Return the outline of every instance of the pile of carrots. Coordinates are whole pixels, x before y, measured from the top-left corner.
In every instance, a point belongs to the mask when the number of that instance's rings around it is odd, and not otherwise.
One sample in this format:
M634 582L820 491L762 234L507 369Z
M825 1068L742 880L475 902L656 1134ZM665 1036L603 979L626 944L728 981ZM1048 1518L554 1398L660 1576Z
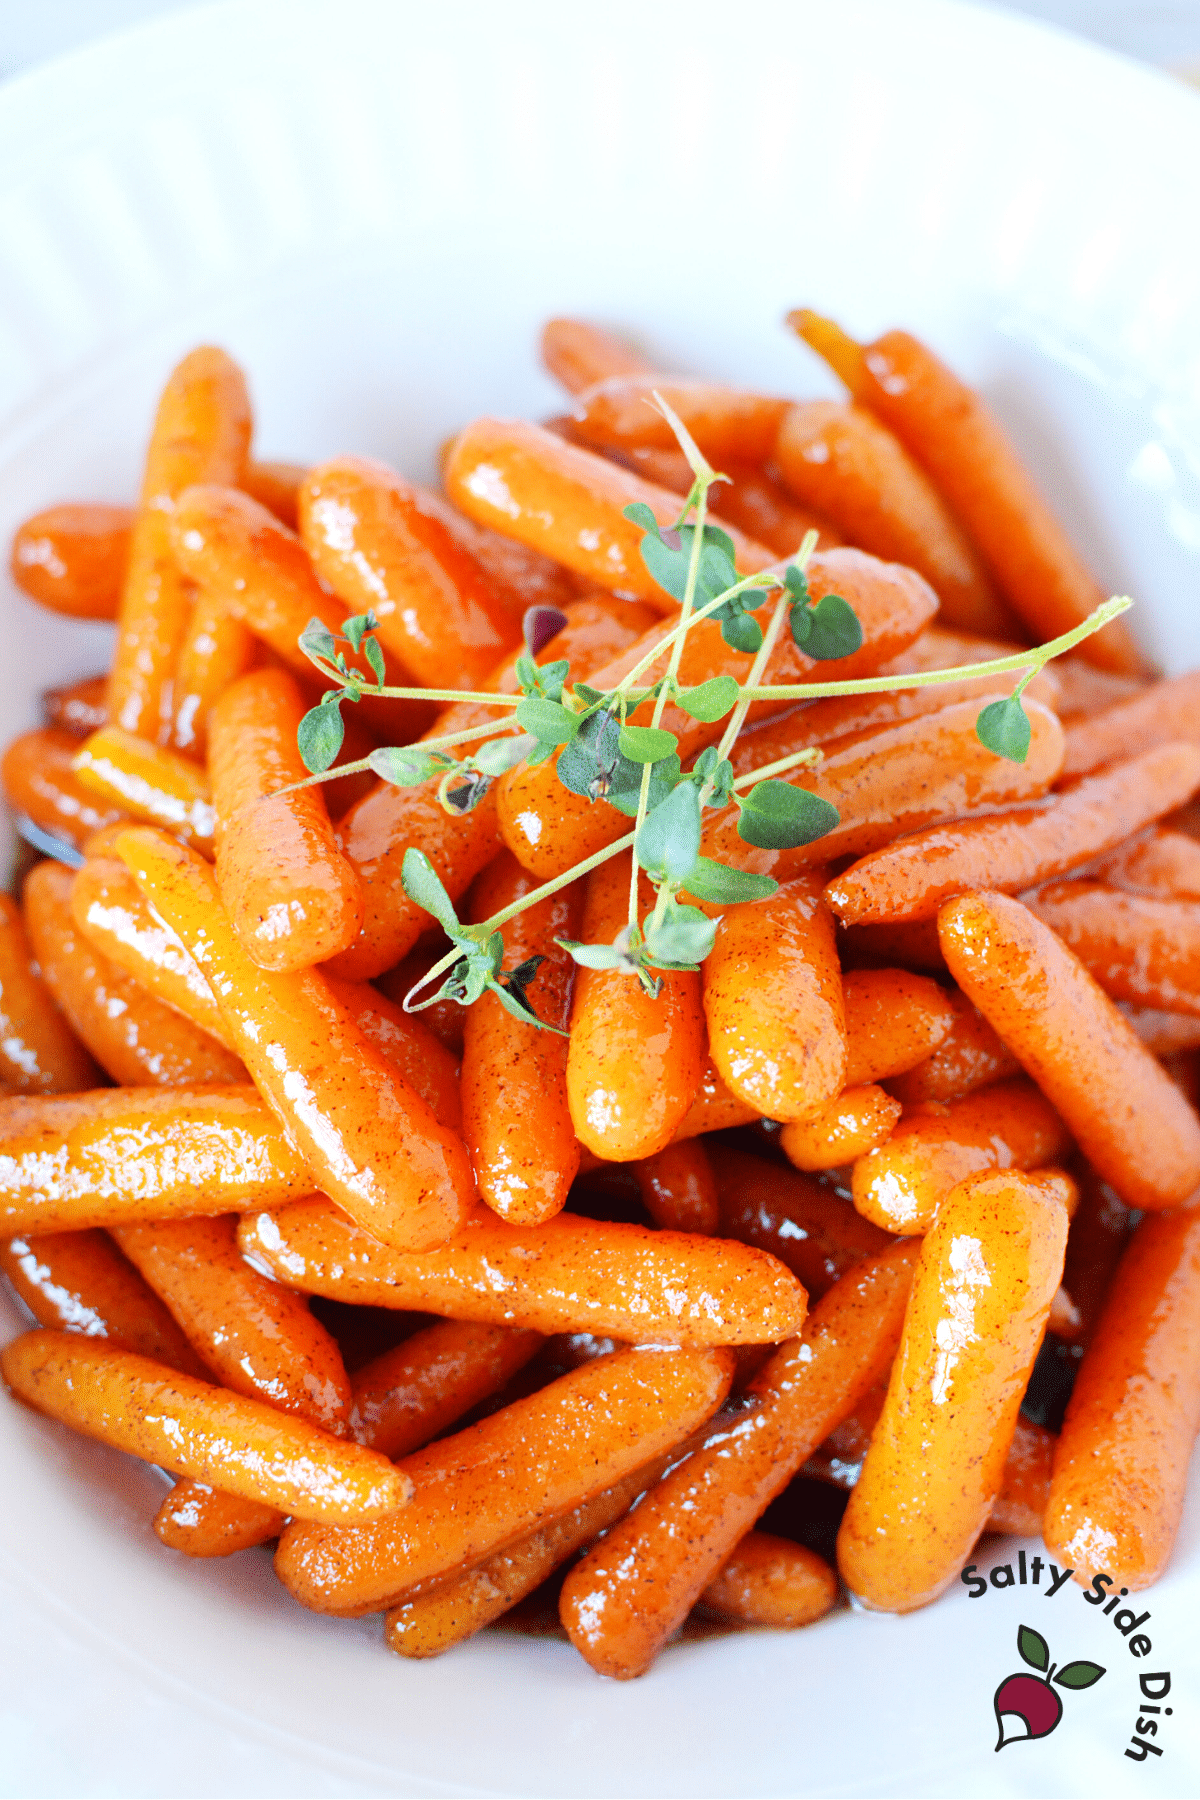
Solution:
M173 1476L153 1529L186 1556L225 1556L276 1540L275 1570L302 1605L342 1616L384 1612L388 1645L409 1658L441 1654L556 1580L562 1627L597 1671L642 1674L691 1612L783 1628L811 1623L846 1589L870 1608L907 1612L942 1593L985 1530L1039 1531L1063 1568L1144 1588L1170 1558L1200 1404L1200 675L1157 681L1118 619L1030 684L1027 759L994 757L974 733L980 706L1011 689L1011 675L752 707L732 760L739 775L813 746L821 760L788 776L838 808L834 831L796 850L758 850L737 837L731 809L707 815L703 853L778 881L771 898L726 908L703 967L665 972L657 998L623 970L576 968L560 940L611 945L626 922L632 871L627 851L518 913L504 928L505 969L542 957L527 993L547 1032L484 997L407 1012L402 1002L449 945L401 881L405 850L422 850L465 920L482 922L627 834L626 816L559 783L552 760L509 768L468 812L361 772L307 787L296 731L326 684L298 645L307 624L373 611L388 683L422 693L345 705L344 764L391 745L513 721L478 695L515 693L528 608L555 626L536 657L605 692L652 650L678 612L640 559L632 501L672 526L692 475L651 394L661 393L726 481L711 496L744 575L776 565L816 530L808 588L848 599L863 631L854 655L818 664L781 638L763 683L807 684L965 667L1072 629L1104 598L986 407L929 349L900 331L863 346L808 312L789 321L845 380L851 400L797 402L662 374L621 340L579 321L553 320L542 348L572 407L544 424L478 419L446 447L441 494L355 455L309 469L253 461L245 379L222 350L199 348L173 371L158 408L137 507L57 506L20 527L11 558L17 585L56 612L117 623L110 671L45 696L45 724L7 747L0 777L32 854L0 912L0 1267L38 1322L0 1357L14 1397ZM849 1487L836 1565L758 1522L797 1477ZM1047 1331L1079 1370L1058 1435L1019 1410ZM686 636L680 682L745 675L750 662L705 621ZM667 704L685 768L722 730Z

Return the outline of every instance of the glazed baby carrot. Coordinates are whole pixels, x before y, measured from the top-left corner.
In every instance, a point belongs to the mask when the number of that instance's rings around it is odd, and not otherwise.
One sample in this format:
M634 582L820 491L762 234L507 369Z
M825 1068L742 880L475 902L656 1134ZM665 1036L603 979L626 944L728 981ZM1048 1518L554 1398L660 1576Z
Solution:
M651 577L638 552L643 530L623 516L623 507L637 501L650 506L661 526L673 526L680 509L678 497L645 481L605 459L527 422L481 418L469 425L455 440L445 471L446 490L453 503L470 516L540 550L598 585L646 600L665 613L675 604ZM767 567L774 560L771 551L733 531L738 571L745 575Z
M42 1094L79 1091L98 1085L101 1076L91 1056L76 1038L35 963L19 908L9 896L0 894L0 1077L8 1088L21 1093Z
M1019 1414L1005 1461L1000 1488L989 1512L987 1526L988 1531L1023 1536L1041 1535L1051 1476L1051 1468L1056 1442L1056 1435Z
M786 881L808 865L879 848L901 833L914 831L980 807L996 807L1042 796L1059 773L1063 730L1052 713L1034 702L1027 706L1033 735L1026 762L1015 764L992 754L975 737L979 701L967 701L833 747L816 769L802 769L784 777L789 783L815 793L837 808L841 822L813 844L787 850L754 849L738 838L733 808L717 814L705 828L702 851L707 856ZM776 753L770 727L753 738L755 763L762 767Z
M898 1340L916 1249L899 1245L846 1276L818 1305L801 1336L783 1344L751 1384L752 1409L715 1420L705 1444L670 1474L570 1572L561 1592L560 1616L570 1638L595 1670L624 1680L644 1672L744 1536L829 1430L853 1409L886 1371Z
M493 994L484 994L466 1013L462 1072L463 1132L481 1196L498 1215L515 1225L536 1225L560 1212L580 1163L567 1093L567 1025L574 965L555 940L578 938L584 898L581 883L574 884L517 915L503 930L505 968L512 971L534 957L544 959L524 991L539 1020L553 1029L540 1029L510 1014ZM537 883L506 851L483 873L472 892L470 917L477 924L529 894Z
M855 1264L888 1248L889 1236L860 1216L840 1194L791 1169L715 1142L709 1146L709 1158L717 1181L721 1235L760 1248L787 1265L813 1296L821 1296Z
M906 1113L883 1146L866 1154L855 1164L852 1181L854 1204L858 1211L885 1230L906 1235L923 1233L930 1227L947 1195L970 1175L993 1169L1032 1169L1059 1160L1069 1148L1069 1134L1052 1107L1031 1083L1021 1079L996 1085L952 1103L931 1102Z
M198 482L237 483L244 470L251 428L249 403L242 374L223 351L205 346L192 352L173 371L160 401L148 449L138 512L135 517L118 619L118 633L108 691L108 714L115 726L161 744L169 741L175 705L173 674L191 613L193 590L172 554L171 525L175 503L186 488Z
M0 1100L0 1231L37 1234L127 1222L207 1215L286 1203L312 1192L312 1178L255 1091L249 1086L195 1089L128 1088L57 1097L12 1096Z
M41 831L77 850L97 830L129 817L124 808L101 800L81 782L74 769L74 759L80 747L77 737L62 729L40 729L13 738L0 760L0 781L12 812L28 817Z
M79 738L85 738L106 723L107 715L105 692L107 680L106 676L93 676L63 687L44 691L41 698L43 716L46 726L68 732Z
M961 988L986 1017L1056 1109L1086 1157L1128 1205L1155 1211L1182 1204L1200 1183L1200 1119L1071 951L1020 902L991 892L952 901L939 913L938 930L947 961Z
M196 486L182 494L171 524L171 548L181 570L199 589L198 604L210 595L224 604L229 615L243 623L299 677L319 688L334 685L308 661L297 642L314 616L337 636L346 617L346 608L320 585L302 541L265 507L232 486ZM407 742L418 736L431 722L433 707L421 702L373 699L368 695L358 705L364 717L391 741ZM384 647L385 681L392 685L405 685L405 673Z
M968 531L1001 593L1039 642L1072 629L1106 598L1019 459L1004 430L981 399L930 350L905 331L890 331L864 347L854 343L830 321L800 310L789 315L788 323L830 362L858 402L876 414L931 477L958 521ZM1142 665L1124 622L1115 621L1081 645L1079 653L1086 662L1119 673L1137 673Z
M666 417L653 404L657 392L681 419L704 456L720 469L728 457L759 463L771 456L782 421L790 406L787 400L714 382L639 374L608 375L579 394L570 417L575 440L596 448L648 447L675 450L679 441Z
M741 1623L779 1629L794 1629L812 1623L831 1609L839 1593L837 1573L815 1552L791 1540L756 1530L745 1534L732 1555L699 1597L703 1609Z
M1124 893L1094 881L1067 881L1053 883L1027 898L1027 905L1083 963L1106 993L1115 998L1171 1012L1200 1016L1200 902Z
M178 752L203 760L207 746L209 722L212 710L226 687L254 664L259 652L258 643L247 626L229 612L222 595L207 589L197 595L176 665L174 688L175 709L170 742Z
M339 1436L345 1435L350 1407L350 1386L337 1345L329 1332L310 1312L306 1300L253 1269L241 1256L236 1239L236 1219L230 1216L118 1226L114 1232L117 1243L154 1291L166 1303L204 1364L221 1386L292 1414Z
M729 1351L641 1348L594 1359L477 1424L404 1460L396 1477L412 1484L409 1504L375 1526L329 1530L294 1524L283 1534L274 1564L281 1580L301 1603L317 1611L376 1610L413 1585L476 1563L612 1485L636 1467L682 1440L717 1410L731 1385L734 1359Z
M692 1141L673 1143L652 1157L633 1165L643 1204L656 1225L663 1229L713 1236L721 1224L715 1177L706 1151L700 1142Z
M280 1535L285 1515L277 1507L222 1491L187 1477L178 1480L152 1522L154 1531L165 1546L195 1558L222 1557L265 1543Z
M260 461L251 459L247 464L240 485L248 495L270 511L289 529L297 530L299 488L307 473L306 465L283 461Z
M751 1122L759 1116L756 1111L732 1094L718 1073L710 1057L705 1060L698 1088L687 1112L675 1133L672 1143L687 1141L701 1134Z
M1154 827L1103 857L1094 865L1092 873L1108 886L1153 897L1200 900L1200 843L1184 833L1161 826Z
M368 1236L320 1198L244 1219L239 1235L243 1252L287 1284L354 1304L435 1312L462 1320L518 1326L547 1334L584 1331L628 1341L677 1343L689 1346L777 1341L798 1329L804 1318L805 1292L790 1271L756 1249L715 1239L595 1221L564 1212L541 1225L516 1232L480 1206L450 1245L422 1253L399 1254Z
M600 381L614 376L650 373L654 366L625 341L599 326L570 318L552 318L543 328L540 344L542 360L547 370L574 395Z
M41 604L67 616L92 619L116 619L127 562L134 513L129 507L98 504L68 504L52 507L24 521L13 537L10 566L15 584Z
M884 1407L838 1534L838 1568L852 1593L871 1609L904 1613L935 1599L957 1572L985 1524L996 1496L1021 1400L1062 1270L1068 1225L1060 1177L1012 1172L974 1176L954 1189L922 1244Z
M296 1517L331 1523L379 1519L404 1506L412 1491L411 1481L382 1457L257 1401L219 1389L147 1358L72 1334L38 1329L16 1339L0 1353L0 1371L13 1392L33 1408L111 1446L243 1498L269 1503Z
M401 788L382 781L340 821L339 837L346 856L361 875L365 889L365 919L358 941L333 962L336 973L359 979L381 973L403 957L429 925L429 915L409 898L403 887L403 860L407 847L417 844L428 857L452 899L457 900L500 849L494 787L466 814L448 814L438 799L439 779ZM537 661L568 660L573 678L582 679L637 640L646 628L648 610L635 603L606 600L570 602L564 611L565 625L539 649ZM495 718L498 736L510 732L513 724L503 711L465 702L444 709L432 730L434 735L455 733ZM516 655L507 657L488 683L500 692L517 692ZM399 991L401 1001L412 982Z
M919 635L936 610L936 597L926 583L913 573L849 548L812 555L806 569L810 593L815 599L836 591L853 606L863 633L863 645L849 657L820 663L805 656L785 632L769 658L763 679L771 684L850 679L870 674L898 654ZM532 768L523 764L509 771L498 784L498 815L505 842L524 865L546 880L622 835L628 826L620 812L568 791L559 781L554 764L547 762ZM723 675L744 678L749 671L747 656L727 647L716 624L704 620L685 637L678 678L685 687ZM686 761L721 734L722 724L697 721L681 708L668 703L659 723L678 737L680 760ZM654 648L665 627L659 627L587 679L600 691L612 690ZM665 651L646 672L647 683L665 675L670 654ZM628 715L633 722L649 723L652 708L648 702ZM750 718L763 717L783 703L752 704ZM766 733L753 739L755 746L766 741Z
M827 515L849 541L879 557L914 568L928 580L942 602L941 616L948 625L982 635L1013 635L1011 614L1000 602L970 542L931 482L892 433L865 408L815 399L790 407L781 420L773 453L783 481L795 498Z
M703 964L703 1000L711 1059L731 1091L761 1114L777 1120L807 1119L823 1109L845 1086L846 1024L833 921L821 898L821 877L803 877L782 886L767 900L731 908L721 919L714 944Z
M945 1041L957 1018L953 997L932 981L901 969L847 971L843 979L847 1042L845 1087L862 1087L901 1075L922 1063Z
M109 961L78 933L71 910L72 871L47 859L32 870L25 884L25 915L29 937L48 988L76 1034L113 1079L132 1086L176 1086L235 1082L246 1077L241 1062L221 1043L165 1005Z
M1108 707L1135 697L1147 688L1149 681L1144 677L1116 674L1089 666L1073 653L1058 659L1055 666L1061 689L1059 704L1056 708L1064 722L1099 713Z
M1046 1546L1086 1584L1103 1570L1111 1591L1140 1590L1156 1580L1168 1563L1182 1512L1188 1463L1200 1423L1200 1207L1194 1202L1178 1210L1142 1220L1119 1264L1103 1311L1077 1377L1056 1450L1045 1522Z
M711 518L719 527L731 524L783 558L794 556L809 530L818 531L817 549L826 550L842 545L842 537L824 516L795 504L785 489L757 463L722 457L721 472L728 479L710 492ZM609 455L657 485L686 497L695 479L685 455L677 449L637 448L622 452L608 451Z
M472 556L490 578L495 591L519 625L529 605L565 607L587 590L576 576L549 557L466 516L433 489L423 489L422 504L440 518L456 541Z
M817 1114L785 1125L779 1141L793 1166L803 1171L816 1171L849 1165L887 1141L901 1116L901 1103L876 1085L848 1087Z
M86 740L76 751L72 767L82 787L121 810L128 816L159 827L211 857L215 824L208 777L195 763L169 749L155 745L116 726L106 725Z
M1063 1282L1081 1318L1077 1336L1085 1344L1091 1337L1106 1300L1117 1267L1128 1243L1136 1219L1110 1186L1085 1164L1080 1171L1080 1204L1071 1222Z
M300 530L318 576L340 597L349 613L374 612L379 636L417 681L429 686L476 688L519 634L519 625L482 567L452 535L436 512L424 505L422 491L382 463L359 457L342 457L309 471L299 493Z
M889 1090L907 1107L930 1101L958 1101L975 1091L1018 1073L1020 1065L987 1021L964 994L952 990L944 995L955 1016L948 1034L930 1056L907 1073L889 1080Z
M869 855L836 878L826 892L830 904L845 924L932 918L947 898L980 887L1015 893L1060 874L1113 847L1186 800L1200 784L1200 744L1159 745L1078 784L1044 804L981 818L965 818L903 838Z
M1128 1002L1118 1002L1118 1008L1145 1047L1157 1058L1184 1053L1200 1046L1200 1018L1132 1005Z
M0 1243L0 1268L41 1325L105 1339L190 1375L205 1379L206 1371L164 1303L102 1230L82 1230L28 1237L16 1236Z
M663 970L658 998L652 999L635 976L623 970L579 967L575 979L565 1083L571 1119L580 1142L597 1155L611 1161L636 1161L664 1149L685 1117L697 1091L704 1064L704 1017L699 974ZM585 943L612 944L627 922L632 860L628 852L600 866L589 875L580 934ZM638 913L644 920L654 901L648 880L638 872Z
M1154 683L1135 696L1092 716L1072 721L1066 729L1063 777L1086 775L1108 763L1124 759L1158 745L1175 742L1200 743L1200 672L1194 671L1171 680Z
M354 1439L394 1459L404 1457L445 1432L474 1407L504 1388L540 1347L544 1339L534 1331L440 1319L354 1373L349 1428Z
M217 824L216 880L231 923L248 955L261 967L286 973L310 967L347 948L357 935L363 918L362 886L356 872L338 850L320 787L294 788L309 775L297 749L297 731L308 704L291 677L283 670L261 670L246 675L225 690L213 713L209 765Z
M366 983L349 983L326 977L328 988L337 1002L346 1008L355 1025L429 1106L439 1125L460 1134L462 1122L458 1059L425 1027L421 1019L405 1013L402 1007Z
M314 1182L369 1229L400 1247L418 1250L446 1240L464 1219L475 1194L470 1164L460 1138L437 1122L432 1111L371 1042L317 971L281 974L259 970L242 949L221 906L212 870L193 852L145 829L132 830L118 841L118 849L156 911L172 927L208 977L233 1042L272 1111L314 1171Z

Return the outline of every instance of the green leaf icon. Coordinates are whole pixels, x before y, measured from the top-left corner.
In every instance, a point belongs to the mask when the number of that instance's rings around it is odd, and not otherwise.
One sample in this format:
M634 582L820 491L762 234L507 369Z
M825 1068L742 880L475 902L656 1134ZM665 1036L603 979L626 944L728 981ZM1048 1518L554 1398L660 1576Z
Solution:
M696 898L715 904L735 904L767 898L777 890L778 884L772 877L755 874L728 866L707 857L698 856L687 878L687 891Z
M840 818L836 808L808 791L776 778L759 782L744 799L737 829L742 840L757 847L773 849L795 848L817 840L835 828Z
M339 695L329 701L320 703L303 716L297 729L297 748L306 767L313 773L323 773L331 767L341 748L344 737L344 727L338 703Z
M1034 1629L1023 1624L1019 1626L1017 1641L1019 1652L1023 1660L1031 1666L1043 1672L1048 1668L1050 1659L1048 1644L1042 1636Z
M727 714L737 702L739 690L737 681L731 676L717 676L691 689L681 690L676 697L676 704L691 717L706 723L716 722Z
M1068 1689L1075 1690L1085 1689L1095 1684L1106 1672L1104 1668L1088 1660L1079 1660L1065 1665L1053 1678L1054 1682Z
M1031 725L1020 700L1015 694L987 705L979 714L976 723L976 735L981 744L998 756L1019 764L1026 760L1031 739Z

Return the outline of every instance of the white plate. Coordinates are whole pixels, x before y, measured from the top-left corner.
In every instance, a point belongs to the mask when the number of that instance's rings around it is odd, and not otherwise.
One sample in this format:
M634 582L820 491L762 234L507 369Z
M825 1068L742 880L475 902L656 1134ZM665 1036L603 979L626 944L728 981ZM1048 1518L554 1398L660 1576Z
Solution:
M314 459L346 449L379 454L422 476L441 437L475 411L542 413L559 399L535 363L536 328L547 313L577 312L634 329L669 363L802 393L835 389L779 324L786 307L808 301L868 333L901 322L925 334L991 395L1109 587L1136 594L1141 638L1173 669L1200 662L1200 100L1165 80L1049 31L945 2L582 7L542 4L417 9L361 0L248 0L201 10L93 48L0 91L0 528L56 498L131 495L156 390L175 357L204 338L223 342L250 370L264 454ZM6 1404L0 1408L0 1575L9 1599L1 1657L0 1780L4 1793L1061 1794L1195 1791L1200 1768L1194 1611L1200 1596L1200 1507L1193 1501L1170 1573L1151 1596L1156 1646L1176 1678L1164 1756L1142 1768L1122 1756L1135 1716L1134 1664L1074 1587L1038 1615L1057 1661L1114 1642L1104 1684L1078 1697L1053 1737L993 1755L992 1689L1013 1668L1021 1593L971 1602L964 1591L906 1621L838 1614L803 1634L742 1636L674 1649L638 1684L599 1682L564 1644L490 1635L438 1663L406 1666L382 1651L377 1620L346 1626L293 1608L258 1554L203 1567L170 1556L148 1532L155 1478ZM101 665L105 630L60 624L10 595L0 697L5 733L34 722L38 688Z

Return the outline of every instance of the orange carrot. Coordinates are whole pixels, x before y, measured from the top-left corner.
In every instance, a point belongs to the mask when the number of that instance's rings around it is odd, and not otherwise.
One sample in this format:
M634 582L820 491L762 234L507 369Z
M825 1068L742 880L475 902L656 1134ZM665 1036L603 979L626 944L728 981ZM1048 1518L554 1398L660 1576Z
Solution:
M542 360L547 370L572 394L579 393L601 380L617 375L636 375L651 371L653 366L626 342L601 327L570 318L553 318L544 326L541 339Z
M93 832L129 817L123 808L103 802L77 778L73 764L80 745L77 738L66 730L44 729L24 733L11 741L0 760L0 781L12 812L29 818L42 832L78 849Z
M859 1215L845 1198L801 1173L715 1142L708 1149L718 1189L721 1235L760 1248L786 1264L814 1297L820 1297L864 1257L880 1255L890 1242L888 1236Z
M1200 1120L1072 952L1019 902L998 894L979 894L950 902L939 914L939 935L954 977L1051 1101L1090 1162L1127 1204L1154 1211L1181 1204L1200 1184Z
M260 648L248 627L228 611L224 596L209 589L198 593L177 661L174 685L175 710L170 742L178 752L203 760L207 748L209 724L213 708L229 684L253 666Z
M72 766L81 785L131 817L159 827L210 857L213 851L214 815L207 776L190 760L169 749L155 745L116 726L107 725L91 735L76 752Z
M1008 1173L974 1176L952 1191L922 1244L886 1400L838 1534L838 1567L851 1592L876 1611L906 1612L933 1600L954 1577L985 1524L999 1487L1023 1394L1061 1275L1068 1220L1059 1178Z
M105 695L107 676L101 675L86 678L59 688L47 690L41 696L42 710L45 723L48 727L69 732L76 737L84 739L107 722Z
M936 921L845 928L839 932L840 953L848 966L873 969L892 964L914 971L929 971L944 975L947 971L939 942Z
M840 1591L836 1574L815 1552L795 1542L756 1530L745 1534L732 1555L699 1597L703 1609L739 1623L792 1630L811 1623L831 1609Z
M1147 1049L1157 1058L1186 1052L1200 1046L1200 1018L1137 1006L1127 1002L1117 1002L1118 1009Z
M818 531L817 548L824 551L842 545L843 539L824 516L796 505L784 488L758 463L723 457L720 470L728 479L710 492L712 522L726 528L731 524L782 558L794 556L809 530ZM632 448L624 451L607 450L606 454L657 485L684 496L690 492L694 477L685 455L677 449Z
M1162 744L1174 742L1200 743L1200 672L1192 672L1174 679L1153 684L1131 699L1107 708L1093 717L1080 719L1068 725L1062 774L1064 778L1089 774L1102 766Z
M1024 1536L1041 1535L1051 1476L1051 1465L1056 1443L1054 1434L1019 1414L1005 1462L1000 1487L989 1513L987 1531Z
M249 403L242 374L222 350L204 347L191 352L172 373L160 401L147 454L139 508L134 522L119 614L117 639L108 691L108 713L114 725L161 744L169 741L174 713L174 671L191 612L193 589L172 555L171 525L175 504L186 488L198 482L237 483L244 470L251 428Z
M1186 800L1200 785L1200 745L1172 744L1155 747L1088 780L1042 804L990 817L963 818L904 838L868 855L834 880L826 892L831 906L845 924L932 918L947 899L982 886L1013 894L1060 874L1113 847Z
M157 912L166 920L207 975L233 1042L272 1111L313 1169L316 1183L377 1236L406 1249L427 1248L450 1237L466 1215L475 1191L462 1141L435 1120L432 1111L366 1037L317 971L283 974L259 970L241 948L221 907L212 871L199 856L143 828L120 838L117 847Z
M528 606L552 606L563 610L582 596L595 599L578 577L547 556L464 515L437 491L422 489L422 505L440 519L457 543L463 547L486 572L498 597L520 626ZM610 602L616 597L606 594L604 598Z
M77 1091L96 1086L100 1081L99 1071L58 1008L34 959L19 908L9 896L0 894L0 1076L9 1088L21 1093L42 1094Z
M1158 824L1101 858L1091 871L1106 885L1129 892L1159 898L1200 900L1200 843L1183 833Z
M1054 667L1061 686L1060 699L1056 709L1064 721L1093 715L1141 693L1150 684L1145 677L1116 674L1090 666L1074 652L1058 659Z
M1094 1171L1083 1164L1080 1178L1081 1198L1069 1235L1063 1282L1081 1318L1077 1337L1085 1343L1091 1338L1135 1221L1135 1215Z
M271 1504L296 1517L332 1523L379 1519L404 1506L413 1489L409 1479L376 1453L336 1438L275 1408L214 1387L147 1358L72 1334L38 1329L16 1339L0 1353L0 1371L14 1393L32 1407L89 1436L175 1472L211 1484L228 1493Z
M1109 996L1171 1012L1200 1016L1200 901L1159 899L1119 891L1098 882L1066 880L1050 884L1027 898L1027 905L1079 959Z
M817 1114L807 1119L786 1124L779 1140L792 1165L801 1170L812 1171L842 1167L887 1143L902 1113L901 1103L876 1085L848 1087Z
M704 1020L699 973L661 971L659 996L651 998L635 976L621 969L580 968L576 975L571 1011L566 1083L570 1114L578 1139L595 1154L611 1161L636 1161L664 1149L683 1120L698 1089L704 1061ZM628 852L598 867L588 878L581 933L584 943L611 944L626 925L632 861ZM639 873L638 913L644 921L654 900L647 879Z
M112 620L117 616L129 549L134 512L129 507L97 504L69 504L52 507L22 522L14 536L9 564L16 586L46 607L71 617Z
M1018 1072L1020 1065L987 1021L964 995L954 990L943 994L954 1015L950 1030L932 1054L907 1073L889 1080L889 1089L906 1107L929 1101L955 1101ZM847 994L854 976L846 977Z
M241 486L247 494L274 514L284 525L293 530L297 529L298 492L307 472L306 465L283 461L265 461L250 460L243 474Z
M689 1140L701 1134L751 1122L759 1116L755 1110L733 1095L717 1072L709 1056L705 1061L699 1084L690 1107L676 1130L672 1142L677 1143Z
M350 1431L354 1439L397 1460L443 1434L465 1414L502 1389L538 1350L544 1339L534 1331L440 1319L359 1369L354 1375Z
M1141 1221L1122 1259L1069 1402L1055 1456L1045 1527L1046 1546L1085 1583L1103 1571L1111 1588L1139 1590L1155 1582L1168 1563L1182 1512L1188 1463L1200 1423L1200 1207L1194 1204Z
M654 1156L636 1164L634 1169L643 1204L656 1225L663 1229L712 1235L720 1228L720 1215L716 1182L707 1153L699 1142L672 1143Z
M946 1039L957 1017L952 997L932 981L903 970L883 969L847 972L843 980L847 1041L845 1087L856 1088L887 1080L919 1066Z
M278 1507L222 1491L187 1477L178 1480L153 1521L153 1530L165 1546L196 1558L223 1557L268 1542L280 1534L285 1516Z
M374 1240L319 1198L245 1218L238 1237L244 1253L288 1284L353 1304L435 1312L462 1320L519 1326L548 1334L585 1331L629 1341L702 1345L774 1342L800 1327L804 1317L805 1292L789 1271L760 1251L716 1239L594 1221L564 1212L543 1224L517 1232L480 1206L450 1245L423 1253L400 1254Z
M729 457L760 463L771 456L781 424L790 404L784 399L708 381L632 373L607 376L580 393L570 416L574 440L598 449L646 446L670 451L678 447L674 430L654 404L655 392L676 412L705 456L718 468Z

